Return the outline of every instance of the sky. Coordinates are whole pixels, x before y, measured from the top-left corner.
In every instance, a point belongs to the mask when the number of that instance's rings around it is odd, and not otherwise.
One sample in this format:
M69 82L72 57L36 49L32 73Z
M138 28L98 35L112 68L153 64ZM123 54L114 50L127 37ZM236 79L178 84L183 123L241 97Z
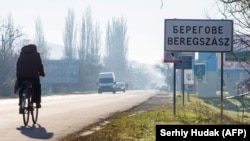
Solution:
M73 9L76 16L76 23L80 21L83 13L85 13L86 9L90 8L92 12L92 17L95 22L99 23L101 27L102 37L104 37L106 26L108 21L112 21L112 18L118 18L122 17L126 20L127 26L128 48L128 59L137 61L142 63L153 64L157 64L162 63L164 50L164 19L171 19L175 18L180 19L206 19L206 13L214 11L210 9L214 8L215 0L140 0L7 0L0 0L0 20L11 14L15 25L21 27L23 32L27 35L27 37L32 39L35 32L35 20L39 17L41 20L46 42L57 44L63 46L63 32L65 24L65 19L67 15L68 9ZM55 54L52 56L60 56L60 53L56 52L52 52L49 54Z

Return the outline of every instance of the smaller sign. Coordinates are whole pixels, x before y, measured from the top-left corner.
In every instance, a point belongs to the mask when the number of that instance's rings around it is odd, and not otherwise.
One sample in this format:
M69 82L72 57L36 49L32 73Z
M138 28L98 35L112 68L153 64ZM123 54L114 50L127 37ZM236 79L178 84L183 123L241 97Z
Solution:
M182 59L181 56L181 52L172 52L164 51L164 63L181 63Z
M184 84L188 85L186 84L190 85L193 85L194 84L193 77L193 73L192 69L186 69L188 70L184 70Z
M201 81L205 79L206 71L206 67L205 63L199 63L198 65L198 63L194 65L194 75L198 81Z
M192 56L182 56L181 59L182 59L181 63L176 64L176 69L192 69Z

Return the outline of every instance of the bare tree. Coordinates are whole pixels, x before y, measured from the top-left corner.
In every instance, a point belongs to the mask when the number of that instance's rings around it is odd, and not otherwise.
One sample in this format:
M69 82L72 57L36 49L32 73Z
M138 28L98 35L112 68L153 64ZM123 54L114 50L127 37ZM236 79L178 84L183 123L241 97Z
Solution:
M83 61L89 60L88 59L91 54L91 48L93 48L93 22L91 13L91 9L89 8L88 8L85 13L82 17L81 27L80 34L80 38L79 55L79 59Z
M64 35L63 33L64 49L64 56L66 60L71 60L76 58L75 52L75 48L76 32L75 19L75 15L74 10L70 9L68 9L68 14L65 21L66 22L65 26Z
M173 72L174 74L173 67L172 68L171 64L167 63L169 64L163 64L165 63L161 64L155 65L155 67L164 77L165 75L165 80L164 80L167 86L168 86L171 92L173 89Z
M11 14L8 17L7 22L3 21L0 26L0 66L2 66L0 70L0 87L1 91L0 95L8 95L12 94L14 82L15 74L15 63L17 58L14 51L15 44L13 43L23 35L20 31L20 29L15 27L13 22Z
M39 53L40 51L41 57L43 60L48 60L49 56L49 53L46 43L43 30L41 19L39 17L36 19L35 26L35 36L34 40L35 44L39 47L38 48Z
M80 33L80 37L79 42L80 43L78 52L80 63L80 78L81 84L83 89L87 90L91 90L96 89L96 79L94 79L97 75L100 70L101 66L100 61L100 55L101 41L100 43L101 36L100 27L98 23L97 22L94 26L92 18L91 10L92 9L88 8L82 18Z
M250 1L248 0L219 0L220 3L218 3L218 9L223 17L226 19L232 19L234 23L234 49L235 51L229 53L225 56L229 56L225 59L235 60L233 61L238 61L242 68L249 74L250 74L249 68L250 68L250 18Z
M235 24L234 31L238 34L249 34L250 30L250 24L249 20L250 14L249 16L250 9L249 5L248 0L218 0L223 3L223 7L221 6L218 7L218 8L220 12L224 17L226 19L233 19L234 21L234 26Z
M117 78L123 80L126 78L127 66L127 57L128 45L127 28L125 19L122 17L120 18L114 18L113 17L112 22L108 22L106 30L106 44L105 48L106 54L104 62L106 70L113 71L116 73Z

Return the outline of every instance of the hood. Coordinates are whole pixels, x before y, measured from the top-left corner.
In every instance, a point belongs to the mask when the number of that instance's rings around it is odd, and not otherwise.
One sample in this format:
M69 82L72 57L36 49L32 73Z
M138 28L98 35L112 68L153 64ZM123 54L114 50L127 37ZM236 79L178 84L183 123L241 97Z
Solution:
M36 47L36 46L29 45L27 46L22 47L21 52L25 54L29 54L37 52Z

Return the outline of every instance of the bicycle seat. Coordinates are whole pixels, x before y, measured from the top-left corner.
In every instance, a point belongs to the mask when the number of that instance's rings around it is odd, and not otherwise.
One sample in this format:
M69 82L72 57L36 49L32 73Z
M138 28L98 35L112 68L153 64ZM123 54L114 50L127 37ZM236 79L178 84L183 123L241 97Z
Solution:
M23 84L28 88L32 88L32 82L28 80L24 81L21 83Z

